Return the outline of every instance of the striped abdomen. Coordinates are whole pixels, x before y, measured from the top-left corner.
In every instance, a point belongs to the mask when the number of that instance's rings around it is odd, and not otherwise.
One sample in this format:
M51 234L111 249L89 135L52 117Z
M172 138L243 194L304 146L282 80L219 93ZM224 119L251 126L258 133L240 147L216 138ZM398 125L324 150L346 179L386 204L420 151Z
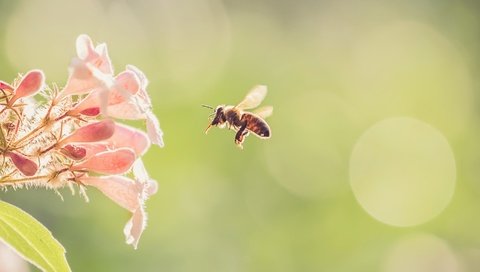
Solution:
M246 129L261 138L268 138L271 136L271 132L269 127L267 123L264 120L257 116L253 114L249 113L244 113L242 116L242 121L247 123Z

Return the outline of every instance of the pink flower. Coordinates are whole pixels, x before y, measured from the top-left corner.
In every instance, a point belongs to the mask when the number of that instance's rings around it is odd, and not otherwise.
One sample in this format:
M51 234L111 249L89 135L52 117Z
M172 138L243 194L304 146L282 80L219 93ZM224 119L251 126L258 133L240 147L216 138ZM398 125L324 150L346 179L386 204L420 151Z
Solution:
M149 82L145 75L141 70L136 67L132 65L127 65L127 70L135 73L139 79L140 83L140 88L136 95L140 111L136 114L142 114L142 118L134 118L135 114L132 114L132 119L145 119L147 123L147 133L152 143L162 147L164 146L163 137L163 131L161 130L159 122L157 118L153 113L152 108L152 103L150 98L146 90ZM119 111L115 109L110 109L110 111L117 112Z
M106 44L101 44L94 48L93 43L89 36L82 34L77 39L76 43L77 55L78 57L73 59L70 68L70 75L66 85L56 100L60 100L69 95L88 93L95 89L102 88L100 80L94 76L94 73L103 73L106 75L113 76L113 68L108 53Z
M71 65L70 77L64 89L57 98L58 101L66 96L77 94L83 94L87 93L88 95L66 114L72 116L80 114L91 116L95 116L99 113L116 118L134 120L146 120L147 124L147 134L152 143L162 147L164 146L163 135L158 119L152 112L152 104L149 96L146 90L148 81L144 73L136 67L128 64L126 70L113 78L113 71L106 47L105 45L100 45L94 48L91 39L85 35L81 35L77 40L77 52L78 58L75 58Z
M150 178L142 162L141 158L152 144L163 146L162 133L159 123L152 110L152 104L146 90L148 82L145 76L138 68L128 65L126 70L115 76L105 43L94 47L92 40L87 35L80 35L76 40L77 56L72 60L69 70L69 77L65 86L58 94L55 88L45 88L45 74L39 70L31 70L18 80L19 84L10 84L0 80L0 103L5 106L0 112L0 154L3 158L0 186L19 186L24 184L56 188L66 186L78 185L81 193L85 193L85 186L94 186L114 201L131 212L132 216L124 229L127 242L136 248L146 224L144 205L147 198L155 193L157 189L156 182ZM117 119L146 120L147 132L121 124ZM37 104L34 97L38 94L45 98L45 103ZM134 180L124 176L132 170Z
M146 183L132 180L123 176L115 176L91 177L83 177L79 179L83 184L95 187L112 200L119 205L132 213L132 217L127 223L124 229L127 244L131 244L136 250L141 235L146 227L146 215L144 209L144 203L150 196L156 193L157 185L155 181L153 181Z
M107 101L107 107L118 104L126 100L123 95L123 90L133 95L138 91L139 87L139 82L134 73L125 71L118 75L115 79L115 83L111 90L107 92L108 96ZM102 96L105 91L105 88L97 88L90 92L88 96L78 103L68 114L72 116L76 114L83 114L94 109L99 110L102 105Z

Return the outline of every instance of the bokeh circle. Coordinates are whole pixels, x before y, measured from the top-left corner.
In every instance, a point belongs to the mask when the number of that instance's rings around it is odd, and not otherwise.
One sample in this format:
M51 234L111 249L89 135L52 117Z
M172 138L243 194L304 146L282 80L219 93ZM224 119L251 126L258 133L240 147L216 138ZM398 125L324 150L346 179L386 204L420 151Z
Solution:
M386 224L403 227L412 226L424 223L438 215L449 203L454 192L456 175L456 168L454 155L446 139L438 130L426 123L412 118L401 117L387 119L379 122L371 127L358 139L351 154L349 170L351 187L356 198L360 204L372 217Z

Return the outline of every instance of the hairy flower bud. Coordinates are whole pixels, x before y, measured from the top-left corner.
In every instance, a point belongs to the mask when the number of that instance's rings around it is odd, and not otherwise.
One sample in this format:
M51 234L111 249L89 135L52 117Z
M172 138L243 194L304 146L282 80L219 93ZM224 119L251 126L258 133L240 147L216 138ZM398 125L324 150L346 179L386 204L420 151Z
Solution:
M38 165L36 163L22 155L14 152L7 152L5 155L9 157L18 170L24 175L27 176L31 176L35 175L38 169Z
M44 85L45 77L42 71L38 70L32 70L25 75L18 86L14 91L14 95L8 102L10 106L14 104L18 99L25 97L31 96L38 92L42 87Z

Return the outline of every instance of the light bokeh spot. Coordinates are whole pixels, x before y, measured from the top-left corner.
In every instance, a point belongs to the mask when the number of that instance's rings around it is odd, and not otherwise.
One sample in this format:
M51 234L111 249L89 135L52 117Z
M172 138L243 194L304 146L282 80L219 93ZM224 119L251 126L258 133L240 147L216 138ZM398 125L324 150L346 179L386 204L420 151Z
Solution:
M461 271L459 263L455 255L445 241L435 236L427 234L418 234L404 238L397 242L389 253L384 266L384 272L457 272Z
M445 208L450 201L454 192L456 175L456 167L453 153L446 139L439 131L428 124L415 119L402 117L384 120L372 126L359 138L354 147L350 160L350 181L353 192L361 206L374 218L384 223L396 226L411 226L424 223L436 216Z

